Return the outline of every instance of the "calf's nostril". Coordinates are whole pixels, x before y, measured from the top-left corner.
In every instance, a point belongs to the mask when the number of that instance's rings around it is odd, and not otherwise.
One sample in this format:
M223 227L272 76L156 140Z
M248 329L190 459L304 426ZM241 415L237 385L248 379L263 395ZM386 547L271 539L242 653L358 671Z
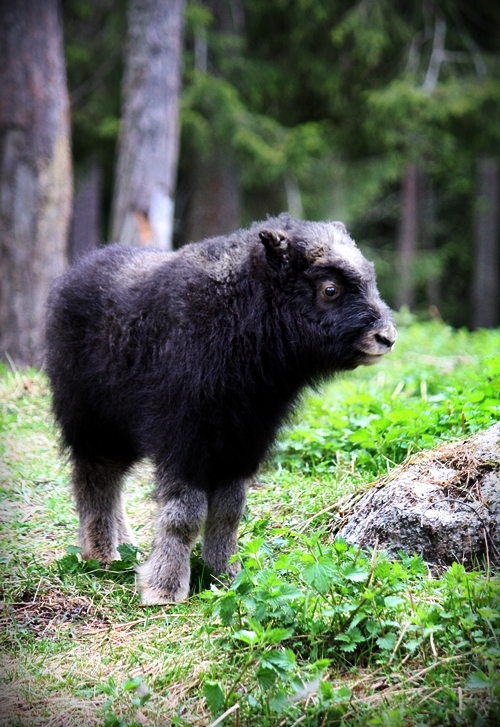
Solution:
M394 340L392 340L385 335L380 333L376 333L374 337L377 342L389 348L391 348L394 342Z

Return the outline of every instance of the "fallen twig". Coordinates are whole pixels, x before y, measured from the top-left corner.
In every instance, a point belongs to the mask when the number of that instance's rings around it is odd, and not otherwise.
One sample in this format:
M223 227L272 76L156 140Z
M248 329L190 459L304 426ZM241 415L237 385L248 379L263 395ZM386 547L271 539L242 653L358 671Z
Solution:
M239 721L239 711L240 707L238 702L228 709L207 727L215 727L221 723L224 719L234 712L236 712L236 727L238 727Z

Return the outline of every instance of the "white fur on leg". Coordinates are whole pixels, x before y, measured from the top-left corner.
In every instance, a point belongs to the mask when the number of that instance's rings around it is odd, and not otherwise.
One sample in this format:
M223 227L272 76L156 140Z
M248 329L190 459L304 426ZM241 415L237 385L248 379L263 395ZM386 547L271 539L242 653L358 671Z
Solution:
M142 565L137 568L137 585L141 595L141 601L143 605L161 605L172 603L180 602L186 599L189 592L190 576L189 553L187 559L183 564L178 563L177 571L173 572L173 569L163 567L161 571L163 577L159 577L159 568L152 557Z
M190 581L190 554L205 519L208 505L206 492L185 485L179 486L165 497L157 518L155 542L149 559L139 567L137 580L143 604L163 604L182 601L188 596Z
M117 548L122 534L128 539L133 537L126 520L120 493L123 476L127 468L119 463L110 462L104 463L92 463L74 457L72 478L73 490L79 518L79 542L82 549L82 558L86 560L97 559L104 567L120 557Z

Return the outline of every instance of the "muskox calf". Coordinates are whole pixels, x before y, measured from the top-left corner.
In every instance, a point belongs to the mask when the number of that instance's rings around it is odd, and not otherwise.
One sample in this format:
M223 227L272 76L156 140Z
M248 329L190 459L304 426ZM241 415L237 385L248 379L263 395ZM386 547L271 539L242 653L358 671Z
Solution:
M363 257L341 223L302 222L283 214L229 235L186 246L173 253L111 244L88 257L58 280L49 300L46 365L53 392L53 408L73 465L72 483L79 517L79 537L83 557L108 564L117 557L117 544L133 541L121 500L122 479L135 461L148 456L156 467L156 497L159 507L154 545L148 560L140 567L138 579L144 604L157 604L182 600L188 595L191 550L204 525L203 558L215 573L235 574L239 565L227 562L237 550L237 530L245 505L246 481L254 475L275 437L278 428L303 387L333 373L376 362L392 348L396 335L389 310L379 297L372 264Z

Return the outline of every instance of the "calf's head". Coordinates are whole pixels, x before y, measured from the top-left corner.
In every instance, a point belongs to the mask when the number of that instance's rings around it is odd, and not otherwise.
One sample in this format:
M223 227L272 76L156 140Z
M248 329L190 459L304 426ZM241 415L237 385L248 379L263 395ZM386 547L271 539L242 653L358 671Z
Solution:
M297 333L297 350L310 359L318 373L327 373L375 363L392 350L397 334L389 308L381 299L376 286L374 267L362 254L348 234L343 224L336 222L326 223L304 222L284 216L268 221L273 224L259 231L259 237L265 249L270 274L274 276L282 298L286 296L288 311L294 318L294 327Z

